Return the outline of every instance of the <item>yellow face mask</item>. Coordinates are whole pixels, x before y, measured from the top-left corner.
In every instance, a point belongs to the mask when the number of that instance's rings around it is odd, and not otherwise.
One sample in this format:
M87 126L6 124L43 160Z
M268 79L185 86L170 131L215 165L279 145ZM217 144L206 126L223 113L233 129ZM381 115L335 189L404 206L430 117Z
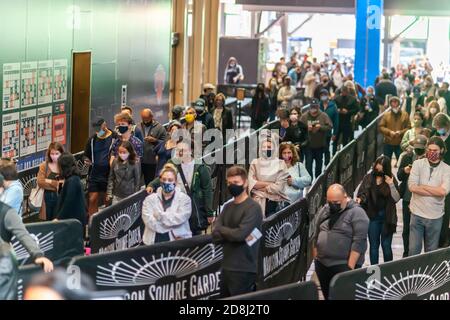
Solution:
M186 122L189 123L189 124L194 122L195 120L195 116L192 114L187 114L185 117Z

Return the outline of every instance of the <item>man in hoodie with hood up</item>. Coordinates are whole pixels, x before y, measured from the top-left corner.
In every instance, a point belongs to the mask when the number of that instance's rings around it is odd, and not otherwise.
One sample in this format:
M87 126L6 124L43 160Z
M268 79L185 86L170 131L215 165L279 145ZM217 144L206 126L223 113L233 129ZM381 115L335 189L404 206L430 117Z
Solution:
M329 296L329 286L332 279L336 274L362 267L364 261L365 253L367 249L367 241L369 222L369 218L363 209L354 201L348 197L342 185L336 184L329 187L327 193L327 204L318 212L316 220L316 230L313 236L313 256L315 259L315 270L319 279L322 291L326 300Z

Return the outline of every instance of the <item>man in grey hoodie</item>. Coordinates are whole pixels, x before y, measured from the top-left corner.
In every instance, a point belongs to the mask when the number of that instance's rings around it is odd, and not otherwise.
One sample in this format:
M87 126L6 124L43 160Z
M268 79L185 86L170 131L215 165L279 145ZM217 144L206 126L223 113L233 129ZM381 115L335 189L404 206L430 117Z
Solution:
M319 279L324 298L328 300L330 282L335 275L339 273L359 268L363 265L365 253L367 249L367 239L369 223L369 219L366 213L358 204L348 197L343 186L336 184L329 187L327 191L327 204L318 212L316 220L316 231L313 237L313 256L315 259L315 270Z

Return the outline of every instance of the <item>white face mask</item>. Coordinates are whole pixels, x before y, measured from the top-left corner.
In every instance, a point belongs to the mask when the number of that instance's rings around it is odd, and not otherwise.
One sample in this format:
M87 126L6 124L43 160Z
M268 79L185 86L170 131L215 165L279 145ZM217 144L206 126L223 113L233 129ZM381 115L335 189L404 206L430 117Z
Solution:
M128 160L129 156L129 153L122 153L118 155L120 156L119 157L124 161Z
M400 108L392 108L392 111L396 114L398 114L400 110L398 109Z

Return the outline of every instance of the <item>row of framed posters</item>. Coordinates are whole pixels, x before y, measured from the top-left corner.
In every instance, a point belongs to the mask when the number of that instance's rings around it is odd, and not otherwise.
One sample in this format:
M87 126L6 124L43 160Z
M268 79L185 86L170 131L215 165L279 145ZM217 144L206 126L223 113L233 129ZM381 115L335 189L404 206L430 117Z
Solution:
M61 142L62 144L66 144L66 135L67 121L64 103L55 106L55 111L59 110L58 114L53 114L53 108L51 105L35 109L24 110L19 112L15 112L2 115L2 157L7 158L15 158L22 157L46 150L49 144L53 141Z
M8 63L3 65L3 89L2 112L19 109L65 101L67 100L68 84L68 59L60 59L58 60L52 60L28 62L16 63Z

